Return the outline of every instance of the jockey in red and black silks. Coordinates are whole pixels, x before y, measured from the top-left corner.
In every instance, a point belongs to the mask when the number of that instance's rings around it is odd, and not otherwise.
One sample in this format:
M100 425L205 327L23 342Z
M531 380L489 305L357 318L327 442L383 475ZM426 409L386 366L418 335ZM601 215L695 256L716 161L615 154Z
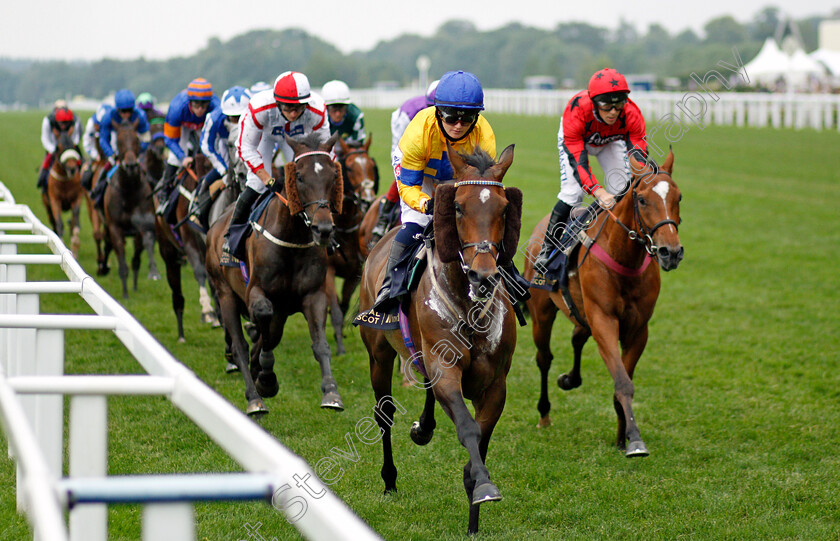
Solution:
M544 269L564 230L572 209L582 203L585 194L592 194L603 208L611 208L615 203L615 197L625 192L631 179L628 156L632 152L639 161L647 161L647 150L645 121L639 108L628 96L630 90L623 75L611 68L605 68L595 73L591 78L587 89L576 94L568 103L562 116L558 133L558 150L561 173L561 188L547 228L542 248L534 263L536 267ZM592 156L597 158L606 176L601 183L593 174L589 162Z

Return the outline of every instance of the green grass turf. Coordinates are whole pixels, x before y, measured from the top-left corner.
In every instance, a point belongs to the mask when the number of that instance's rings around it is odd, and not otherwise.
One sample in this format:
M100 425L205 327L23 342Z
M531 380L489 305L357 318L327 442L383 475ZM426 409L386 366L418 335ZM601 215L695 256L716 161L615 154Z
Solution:
M557 320L554 336L555 365L550 376L553 427L537 430L538 377L529 327L522 328L508 381L508 401L490 446L487 465L505 500L483 506L479 539L840 539L840 375L839 215L840 179L840 133L694 126L675 144L674 178L683 192L681 238L687 254L678 270L663 275L662 291L651 325L650 340L636 372L635 413L651 456L629 460L616 450L612 382L591 341L584 350L582 388L563 394L553 381L571 366L570 323ZM381 446L356 443L359 462L340 460L345 474L331 488L385 539L466 539L467 505L460 477L467 452L458 444L453 425L439 409L435 440L419 448L408 439L408 428L422 408L422 393L401 387L395 379L394 396L409 412L396 417L393 437L399 492L385 498L380 477ZM344 438L373 407L365 349L353 327L346 329L347 355L333 359L333 369L347 409L342 414L319 409L319 379L303 317L292 317L276 354L281 393L266 402L271 411L259 424L312 464L347 445ZM163 398L110 398L110 474L237 470L238 466ZM146 281L143 261L139 291L123 304L178 358L240 409L245 407L242 378L223 373L223 331L202 326L191 271L184 268L187 344L178 344L167 284ZM560 183L555 141L559 119L488 114L500 149L515 142L516 156L505 182L524 191L523 240L552 206ZM41 116L37 113L0 113L0 180L46 221L34 179L43 153L38 138ZM256 504L199 504L196 510L198 539L248 539L245 524L261 523L264 538L295 539L298 534L270 505ZM142 371L110 334L68 331L66 369L71 373L133 373ZM15 513L13 463L2 458L0 470L0 539L23 539L30 535L25 519ZM365 112L386 190L389 177L389 111ZM109 523L111 539L139 539L141 507L111 506ZM74 295L43 295L43 312L90 311ZM81 261L91 274L95 267L90 227L85 217ZM99 283L119 298L119 281L114 271ZM29 279L61 278L54 270L32 267Z

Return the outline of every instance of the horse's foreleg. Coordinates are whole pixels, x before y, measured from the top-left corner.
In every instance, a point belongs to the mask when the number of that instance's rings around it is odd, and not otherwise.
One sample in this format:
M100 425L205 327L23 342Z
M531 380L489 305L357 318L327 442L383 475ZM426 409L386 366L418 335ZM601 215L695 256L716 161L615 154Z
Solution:
M626 456L630 457L647 456L649 453L640 435L639 429L632 411L632 404L628 400L626 413L621 403L623 416L619 414L619 422L617 438L617 442L627 439ZM646 346L648 335L648 328L646 324L643 329L634 334L633 342L629 344L623 344L622 359L622 364L628 376L632 380L636 365ZM618 403L615 403L617 412L619 411Z
M414 422L410 430L410 438L418 445L426 445L431 441L436 427L436 422L434 416L434 410L436 401L430 381L426 377L425 381L426 389L426 396L423 410L418 421ZM411 366L407 366L405 370L411 370Z
M326 278L324 284L324 288L329 302L331 323L334 331L334 335L336 343L336 355L345 355L345 348L343 342L342 330L344 317L344 313L340 306L335 285L335 269L330 265L327 270Z
M193 270L194 277L199 286L199 301L201 309L201 322L210 324L215 327L219 325L206 285L207 281L207 274L204 263L204 255L199 247L192 242L185 242L185 250L187 259Z
M633 443L632 447L641 442L639 430L632 412L632 401L634 394L634 385L623 363L619 349L618 338L618 321L614 318L609 317L598 310L590 316L587 312L587 317L591 323L592 335L598 345L599 352L605 363L614 381L614 404L618 417L617 447L622 450L631 450L625 445L628 440ZM647 454L646 450L642 453L635 452L626 456L643 456Z
M257 327L261 337L254 345L253 357L258 355L259 371L255 383L260 396L267 397L273 397L278 393L279 387L274 370L274 357L273 350L280 341L285 321L285 315L275 313L274 306L259 286L255 285L249 289L248 297L251 320ZM273 324L276 319L277 323ZM252 365L254 361L252 357Z
M161 276L156 265L154 250L155 238L154 216L148 216L144 221L144 227L141 229L142 233L142 242L149 261L149 270L147 278L154 281L160 280ZM135 285L137 278L137 274L139 271L139 259L138 261L138 267L135 273Z
M222 291L217 292L222 319L226 334L225 339L230 348L232 360L237 366L242 375L245 385L245 396L247 403L246 413L250 416L259 417L269 412L257 390L248 365L249 360L248 347L242 329L238 302L235 293L225 284Z
M371 331L374 336L370 342L366 341L369 353L370 377L376 401L374 409L374 415L379 426L382 431L383 457L383 464L381 470L381 476L385 485L385 494L396 491L397 470L394 463L391 436L391 428L394 423L395 403L391 395L394 358L395 352L382 337L381 332L365 327L363 331ZM375 333L379 333L378 337Z
M70 245L74 258L78 259L80 247L80 221L81 197L78 197L72 208L71 214L71 218L69 223L70 227L71 235Z
M571 341L573 348L573 366L570 372L559 377L557 382L559 387L564 390L570 390L579 387L582 382L580 370L582 353L583 348L586 342L591 335L590 331L584 327L580 326L576 326L572 334Z
M327 296L323 288L322 288L304 297L302 304L302 311L307 321L311 338L313 354L320 366L322 379L321 388L323 394L321 408L329 408L341 411L344 407L337 389L337 384L331 372L331 354L325 331L326 323Z
M185 343L185 339L183 323L183 314L185 301L182 293L181 272L178 252L171 243L164 239L159 243L159 248L164 264L166 271L166 277L171 293L171 302L173 311L176 317L177 330L178 334L178 342Z
M479 443L479 450L480 456L485 466L490 439L504 408L506 397L506 379L502 377L496 380L485 392L481 399L474 401L475 419L479 427L481 436ZM464 485L470 505L468 533L477 533L479 524L479 512L481 503L500 500L501 496L494 484L476 486L474 480L470 475L472 469L469 461L464 469Z
M470 504L476 504L501 499L499 491L490 480L489 473L482 458L480 445L481 435L481 427L471 415L465 403L461 388L461 375L459 370L451 368L447 377L441 378L433 388L438 401L445 412L452 420L455 425L458 439L468 452L469 458L464 474L466 491L472 496Z
M546 292L539 290L533 290L532 296L527 302L532 318L532 337L536 347L536 363L540 371L540 397L537 405L540 415L540 419L537 426L541 428L550 426L551 422L549 414L551 407L548 390L548 377L553 358L550 346L551 332L557 313L557 309Z
M128 299L128 293L127 282L129 273L125 258L125 240L118 225L110 225L109 230L111 242L110 246L113 250L117 258L119 267L118 272L121 281L123 298ZM106 246L106 256L107 254L107 244Z
M61 204L57 196L50 198L50 216L52 225L57 236L63 239L64 227L61 214Z
M138 291L138 279L139 271L143 249L145 242L145 233L138 233L134 238L134 251L131 263L131 266L133 278L133 290Z

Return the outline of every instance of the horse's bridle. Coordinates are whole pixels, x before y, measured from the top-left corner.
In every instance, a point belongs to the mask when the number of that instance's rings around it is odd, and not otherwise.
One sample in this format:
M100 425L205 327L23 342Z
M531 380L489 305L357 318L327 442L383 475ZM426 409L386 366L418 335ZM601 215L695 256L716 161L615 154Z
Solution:
M312 220L309 216L306 209L311 206L316 205L315 212L319 209L324 208L330 208L330 201L322 199L301 204L301 211L298 213L304 221L307 227L311 227L312 224ZM314 155L324 155L329 157L332 162L332 157L331 153L325 151L317 150L303 153L295 157L293 161L297 163L301 158ZM287 200L278 194L276 195L288 206Z
M631 186L631 191L633 199L635 224L638 231L631 229L619 220L617 216L608 209L605 209L615 222L623 228L627 233L630 239L641 244L644 248L651 256L655 256L658 248L653 242L652 235L661 227L668 225L673 225L678 232L678 223L671 219L666 219L657 223L649 229L642 219L638 202L638 196L636 189L643 178L654 173L649 173L639 177ZM658 171L657 174L663 174L670 177L670 174L664 171Z
M361 196L353 189L350 194L344 193L344 199L354 202L360 208L363 215L365 214L372 203L361 198ZM364 147L352 149L342 157L342 164L345 170L349 170L349 167L347 163L348 158L352 155L364 154L368 154L368 152ZM373 181L366 179L359 185L363 189L373 189L374 185Z
M470 267L466 262L464 258L463 251L468 248L476 248L472 259L474 260L477 255L484 253L492 254L492 248L497 249L493 260L497 261L502 249L501 244L486 239L478 242L461 243L459 254L462 269L465 273L469 271ZM490 186L504 188L503 183L496 181L479 179L467 180L459 181L454 184L455 189L464 185L469 185ZM482 301L487 299L475 299Z

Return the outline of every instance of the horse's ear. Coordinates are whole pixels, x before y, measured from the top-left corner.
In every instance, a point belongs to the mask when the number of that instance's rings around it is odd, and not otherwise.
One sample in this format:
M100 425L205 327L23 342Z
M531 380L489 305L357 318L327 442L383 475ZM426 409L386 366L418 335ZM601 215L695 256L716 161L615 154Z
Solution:
M308 149L303 145L287 134L284 133L284 139L287 145L293 150L293 154L297 155L304 152Z
M499 256L498 261L498 266L506 266L510 264L518 249L521 226L521 218L523 198L521 190L515 187L506 187L505 193L508 203L505 213L505 229L502 244L502 252ZM512 144L509 148L512 152Z
M119 129L119 125L116 121L112 119L111 121L111 125L114 130L118 130Z
M454 199L456 190L454 184L441 184L435 189L434 220L435 242L438 256L443 264L459 260L459 243L457 229L455 218L455 210Z
M290 162L284 165L285 189L288 209L291 215L295 215L303 210L297 185L297 177L296 166L294 162Z
M368 151L371 145L372 141L372 133L368 133L365 141L363 147L366 152Z
M339 137L338 142L340 145L341 150L342 148L343 155L347 155L350 151L350 147L349 146L345 140Z
M667 172L669 175L672 174L674 158L673 150L669 146L669 153L665 160L661 166L661 169Z
M339 214L342 212L342 208L344 195L344 184L341 165L337 162L333 162L336 174L336 179L333 188L330 201L332 212Z
M340 137L340 133L336 131L336 133L332 135L329 139L320 145L319 146L319 150L325 151L329 152L333 150Z
M509 168L512 164L514 156L514 145L512 144L506 147L500 156L496 167L497 167L502 171L498 178L503 177Z
M458 154L447 140L446 144L447 146L447 153L454 172L454 178L461 178L460 172L464 170L467 166L468 167L464 159Z

